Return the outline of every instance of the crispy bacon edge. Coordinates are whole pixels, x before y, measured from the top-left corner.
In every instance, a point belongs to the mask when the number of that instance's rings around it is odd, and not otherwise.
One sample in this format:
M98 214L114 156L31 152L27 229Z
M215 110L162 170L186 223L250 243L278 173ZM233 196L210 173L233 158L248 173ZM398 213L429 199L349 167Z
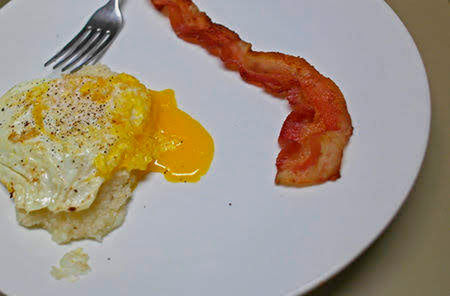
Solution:
M278 139L281 150L276 161L277 171L275 183L290 186L305 186L323 183L329 180L337 180L340 176L340 170L343 151L352 135L353 129L350 116L348 112L343 94L332 80L322 75L304 59L276 52L260 52L251 50L251 44L241 40L238 34L219 24L215 23L190 0L150 0L156 8L169 17L173 29L179 38L191 43L199 45L215 56L221 59L226 68L239 72L242 78L247 82L258 86L274 96L287 99L292 109L283 125Z

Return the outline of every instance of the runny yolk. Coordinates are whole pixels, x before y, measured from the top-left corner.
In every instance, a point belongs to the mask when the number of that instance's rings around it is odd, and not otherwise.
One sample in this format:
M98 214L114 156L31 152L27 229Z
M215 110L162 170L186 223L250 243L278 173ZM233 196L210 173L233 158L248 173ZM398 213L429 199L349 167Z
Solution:
M152 103L151 110L152 122L154 122L155 136L158 139L157 144L159 152L155 157L156 158L149 168L150 172L158 172L163 173L165 178L171 182L197 182L208 170L212 161L214 153L214 143L212 138L202 125L182 110L178 109L174 94L172 90L165 90L160 92L152 91Z

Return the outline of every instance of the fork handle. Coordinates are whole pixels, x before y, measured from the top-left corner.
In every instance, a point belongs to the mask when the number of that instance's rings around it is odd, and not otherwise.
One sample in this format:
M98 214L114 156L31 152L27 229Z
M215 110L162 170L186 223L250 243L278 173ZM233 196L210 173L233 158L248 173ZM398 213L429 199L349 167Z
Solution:
M107 6L111 6L115 8L113 9L119 9L119 6L120 0L110 0L107 4Z

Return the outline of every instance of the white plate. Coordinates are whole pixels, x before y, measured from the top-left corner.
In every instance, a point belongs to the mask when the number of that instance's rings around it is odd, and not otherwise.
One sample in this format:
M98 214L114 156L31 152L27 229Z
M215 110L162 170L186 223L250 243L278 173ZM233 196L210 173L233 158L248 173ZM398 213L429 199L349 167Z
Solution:
M144 0L127 0L123 8L126 24L115 43L101 60L116 70L131 73L155 89L174 88L181 107L200 121L215 138L216 153L210 172L198 184L169 184L158 174L139 185L129 206L129 213L124 225L105 238L104 242L82 241L66 246L57 246L43 230L30 231L17 225L12 204L4 190L0 197L0 289L15 295L207 295L292 295L305 292L338 272L366 248L384 229L404 201L419 170L426 146L430 119L429 93L424 68L417 50L408 32L389 7L382 0L324 0L242 1L198 0L197 4L215 20L235 30L258 50L275 50L304 57L325 75L330 76L345 94L355 130L345 154L341 179L318 186L300 189L274 186L275 158L278 151L277 136L288 111L287 104L241 81L237 74L224 70L218 61L199 48L176 38L167 20ZM2 93L18 82L49 74L41 64L78 31L90 15L103 1L81 0L14 0L0 11L0 89ZM49 274L50 266L56 264L65 251L83 246L91 257L92 272L75 284L53 280Z

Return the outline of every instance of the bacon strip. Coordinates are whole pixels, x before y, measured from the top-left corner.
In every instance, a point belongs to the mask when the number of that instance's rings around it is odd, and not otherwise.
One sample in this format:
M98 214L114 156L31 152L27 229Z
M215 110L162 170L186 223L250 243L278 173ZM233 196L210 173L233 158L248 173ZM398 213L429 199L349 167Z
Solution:
M191 43L198 44L213 55L221 59L226 67L231 70L238 71L243 79L247 82L258 86L275 96L287 99L292 110L284 123L279 136L279 143L281 150L276 160L277 172L275 183L290 186L304 186L322 183L329 180L337 180L340 176L340 167L344 149L352 134L353 128L344 97L332 80L323 76L312 66L302 58L275 52L260 52L251 50L251 44L241 40L236 33L221 25L215 23L190 0L151 0L155 7L169 17L173 29L179 38Z

